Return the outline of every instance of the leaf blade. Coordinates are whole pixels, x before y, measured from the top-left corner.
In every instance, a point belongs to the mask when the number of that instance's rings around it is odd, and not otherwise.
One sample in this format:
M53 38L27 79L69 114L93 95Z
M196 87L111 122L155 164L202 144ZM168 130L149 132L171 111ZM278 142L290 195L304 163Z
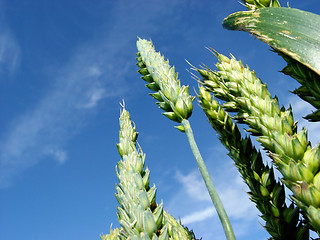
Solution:
M236 30L249 32L255 36L260 40L266 43L275 49L289 56L311 69L319 75L320 75L320 33L319 29L320 23L320 15L315 14L297 9L279 7L275 8L269 7L271 8L264 8L253 11L245 11L232 14L223 20L223 27L230 30Z

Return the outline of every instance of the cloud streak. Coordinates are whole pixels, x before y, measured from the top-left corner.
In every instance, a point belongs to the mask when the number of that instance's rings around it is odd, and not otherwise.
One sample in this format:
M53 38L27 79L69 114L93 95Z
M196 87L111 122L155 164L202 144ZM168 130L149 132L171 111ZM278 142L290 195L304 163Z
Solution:
M113 97L123 93L124 88L120 91L112 91L115 87L108 73L101 70L99 74L92 74L92 66L94 65L97 71L97 60L102 62L106 60L91 52L93 56L83 55L76 56L75 59L90 59L88 60L74 60L54 79L55 85L51 91L43 98L35 108L23 114L20 118L14 125L5 138L1 139L0 169L1 169L0 187L4 187L10 185L13 177L22 171L35 164L45 156L51 156L60 163L66 162L67 154L63 149L64 145L77 131L84 123L86 118L92 115L91 110L96 107L102 99ZM118 83L120 83L124 76L118 76Z
M197 230L205 234L205 235L200 236L206 239L214 238L215 239L225 239L225 237L216 211L212 203L204 183L197 169L183 175L179 170L176 174L176 178L181 185L180 191L177 192L170 202L169 207L174 214L181 217L181 222L189 227ZM258 222L264 222L259 216L259 213L254 204L249 200L249 196L245 192L248 187L244 184L237 171L230 161L224 161L224 163L219 163L219 171L214 173L214 180L217 190L226 210L237 237L247 238L249 232L253 233L253 231L264 231ZM208 226L209 222L212 227L210 231L208 231Z
M226 177L218 176L217 183L216 187L221 199L230 218L237 219L251 219L256 218L257 211L252 203L245 194L243 189L245 186L235 169L233 174L226 174L229 176L227 180ZM200 209L195 209L191 212L182 217L182 221L184 224L188 224L201 221L204 221L216 215L216 211L212 205L211 200L204 183L198 171L193 171L186 175L182 175L179 171L177 174L177 179L183 186L184 191L185 191L189 198L196 202L202 202ZM206 205L211 206L203 209ZM239 204L241 207L240 209Z
M54 77L50 80L54 83L52 88L38 103L35 107L20 115L19 119L15 121L7 132L0 140L0 187L7 187L11 185L15 177L22 172L45 158L50 157L61 163L65 162L67 158L67 152L63 149L67 141L77 133L94 112L92 110L98 106L100 102L108 98L116 97L127 91L124 82L124 77L128 69L124 66L119 72L119 67L112 63L112 59L118 50L106 51L109 43L107 40L105 43L84 45L78 48L63 69L54 71Z
M206 220L207 219L213 217L216 213L214 207L208 207L208 208L194 212L183 217L182 220L183 224L188 224L197 222Z
M108 99L121 96L128 91L125 77L130 70L135 67L131 49L138 35L146 30L150 34L158 30L153 26L157 23L157 18L163 19L163 15L175 14L173 10L168 12L168 6L176 6L179 2L169 2L165 4L161 4L155 8L154 4L146 4L145 9L141 10L140 6L135 3L115 3L112 10L108 9L110 13L108 21L112 21L112 27L108 23L101 27L99 34L94 35L88 43L73 47L74 53L64 65L62 69L52 69L48 75L53 75L53 77L48 77L53 86L47 93L34 107L21 114L7 129L0 139L0 188L10 186L18 175L45 158L50 157L61 163L66 162L68 155L64 148L67 142L78 132L101 102L105 102ZM8 36L1 41L1 31L0 33L0 46L5 46L7 50L0 51L0 61L6 62L6 67L11 70L15 68L19 58L19 52L15 46L8 44L11 42ZM143 13L143 18L139 17Z
M0 24L0 72L0 76L13 74L19 66L20 62L20 48L15 38L5 26L2 26L5 24Z

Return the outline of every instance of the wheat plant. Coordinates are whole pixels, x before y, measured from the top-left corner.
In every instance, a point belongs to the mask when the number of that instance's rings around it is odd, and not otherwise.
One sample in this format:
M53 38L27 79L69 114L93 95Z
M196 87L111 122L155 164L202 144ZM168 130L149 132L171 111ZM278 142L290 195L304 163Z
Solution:
M310 238L310 229L320 235L320 142L313 147L308 138L307 128L298 129L298 122L294 120L292 109L281 106L277 97L272 96L264 82L247 66L233 56L228 57L210 48L218 60L215 71L204 65L198 68L191 66L197 72L192 75L199 82L198 101L210 124L218 135L221 142L225 147L249 190L248 194L250 199L256 206L265 222L264 227L270 235L269 239L280 240L306 240ZM315 107L315 111L305 116L307 120L315 122L320 121L320 16L288 7L281 7L279 0L242 0L243 4L248 10L230 14L223 22L223 26L228 29L248 32L267 44L286 61L288 65L281 71L297 80L302 85L292 92ZM163 203L156 203L156 187L149 185L150 170L145 166L145 156L137 142L138 134L128 112L123 106L120 116L120 128L118 148L121 158L116 169L119 182L116 186L116 195L119 205L117 211L120 227L110 230L109 234L100 236L102 240L113 239L195 239L195 235L164 210ZM195 97L189 94L189 86L182 85L175 70L155 48L151 41L139 38L137 42L137 57L139 72L148 84L144 85L152 91L151 96L155 99L164 116L180 124L175 128L186 134L192 151L210 196L218 214L228 240L236 239L231 224L196 144L189 120L192 114ZM272 160L270 165L266 164L260 151L255 148L252 138L256 139ZM247 125L246 133L241 133L237 124ZM275 178L275 167L281 175L279 179ZM290 203L286 203L286 196L290 196Z
M233 56L229 58L216 52L217 57L219 61L216 65L218 71L213 71L209 69L200 71L202 76L206 76L202 81L203 85L217 97L227 102L223 105L228 111L237 112L236 118L238 122L245 123L250 127L249 132L258 137L257 139L268 152L277 167L283 176L282 182L293 192L292 198L296 203L306 214L311 224L316 231L320 232L320 187L319 183L320 171L320 145L318 144L312 148L311 144L308 140L306 128L297 132L297 122L294 121L291 108L287 109L280 107L277 98L272 98L267 88L256 75L254 71L250 71L249 67L244 67L241 61L237 61Z
M139 39L137 42L138 53L137 55L138 65L141 69L138 71L144 76L141 78L150 83L145 86L156 92L151 94L158 102L159 107L165 111L163 114L171 120L181 123L177 128L181 131L186 133L191 149L193 153L199 169L222 224L226 236L228 240L234 240L235 238L233 230L223 205L217 192L200 153L194 138L193 133L188 118L191 116L193 107L192 103L195 98L189 95L189 86L180 86L180 81L174 68L169 65L169 61L165 61L163 56L158 52L156 52L151 41L148 41L144 39Z
M229 152L228 154L233 160L240 174L250 190L249 195L251 200L254 202L261 213L261 217L266 223L264 227L274 239L309 239L309 226L299 219L300 210L293 203L288 206L285 202L285 188L283 184L275 179L274 170L263 162L261 153L253 146L250 137L242 138L240 130L228 112L225 111L222 105L218 103L214 96L211 95L209 90L201 86L199 89L199 102L211 125L218 134L221 142ZM203 70L198 70L203 74L206 74Z
M119 161L116 169L119 182L116 187L117 192L116 197L119 204L117 214L121 228L111 229L110 234L101 236L102 240L140 239L149 240L176 240L180 239L185 240L190 240L195 239L194 234L178 222L168 213L163 208L163 203L157 204L156 199L156 188L154 184L151 188L149 181L150 173L149 169L145 166L145 155L140 147L137 147L137 140L138 134L135 125L130 119L129 113L123 106L119 120L120 125L118 150L122 160Z

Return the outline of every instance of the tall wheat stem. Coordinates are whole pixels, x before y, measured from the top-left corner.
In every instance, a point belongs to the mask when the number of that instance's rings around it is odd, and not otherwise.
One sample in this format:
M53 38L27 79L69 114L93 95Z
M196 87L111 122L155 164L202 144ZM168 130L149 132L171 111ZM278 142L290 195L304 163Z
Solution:
M183 125L192 151L196 161L199 169L204 181L210 196L218 214L224 230L226 236L228 240L235 240L235 236L230 222L223 205L219 196L216 190L212 180L205 164L196 143L190 124L188 120L184 119L183 121L182 119L182 125Z

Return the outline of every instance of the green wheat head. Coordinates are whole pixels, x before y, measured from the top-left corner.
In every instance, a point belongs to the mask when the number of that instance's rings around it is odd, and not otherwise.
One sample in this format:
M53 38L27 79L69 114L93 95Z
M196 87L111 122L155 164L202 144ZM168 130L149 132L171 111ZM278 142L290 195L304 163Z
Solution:
M285 189L282 183L275 180L273 168L264 164L262 158L261 153L256 150L249 137L242 138L241 133L237 125L229 114L203 86L200 86L198 98L201 106L211 125L219 135L220 140L229 152L228 155L232 158L244 181L250 189L249 195L251 200L255 203L262 215L261 216L266 223L265 228L274 239L301 239L309 239L308 225L303 224L299 219L299 209L292 204L288 207L285 202Z
M277 98L272 98L267 88L266 84L262 84L261 80L257 78L255 72L244 66L241 62L236 60L233 56L230 58L216 52L216 55L219 61L216 65L218 71L213 71L208 68L197 70L203 77L202 83L205 88L214 94L218 98L227 102L222 105L226 110L238 113L235 117L239 123L245 123L250 127L249 132L258 137L257 139L268 152L277 167L283 176L282 182L293 192L292 198L307 216L311 224L318 233L320 229L320 146L319 144L312 148L307 136L307 130L304 128L298 132L297 129L297 123L294 121L291 109L280 108Z
M157 103L161 109L165 111L163 115L176 122L181 123L183 119L187 119L191 116L193 108L192 102L194 101L195 97L189 95L189 86L181 86L178 78L178 74L175 72L175 68L169 65L169 61L165 61L163 56L158 52L156 52L152 42L144 39L139 38L137 42L137 47L138 51L137 55L138 65L141 68L138 72L144 76L141 78L149 83L145 86L156 93L149 94L158 101Z
M200 105L214 130L218 133L220 139L249 189L249 196L261 213L261 217L265 222L265 228L271 236L271 240L309 240L309 229L314 230L320 235L320 143L313 147L308 139L308 133L306 127L298 131L298 123L294 120L291 108L280 107L277 97L272 97L267 88L254 72L233 57L227 57L211 49L218 59L215 72L206 66L199 68L194 68L201 76L198 96ZM247 31L268 44L287 61L288 65L281 71L295 79L302 85L293 92L316 108L314 112L304 117L310 121L320 121L320 82L318 62L308 59L318 52L320 40L317 29L320 18L313 14L288 8L281 8L279 0L242 0L244 6L249 10L232 14L224 20L223 25L226 29ZM119 204L117 214L121 227L110 230L109 234L100 236L102 240L124 240L139 239L148 240L195 239L194 233L183 226L164 210L163 203L156 203L156 187L149 185L150 170L145 166L145 156L137 142L138 134L128 112L123 106L119 120L120 126L118 150L122 159L118 163L116 170L119 182L116 186L116 197ZM141 78L147 82L146 87L153 91L150 95L157 100L157 104L167 118L180 124L177 129L186 133L190 146L226 234L227 240L236 240L232 228L197 146L188 120L192 114L194 97L189 94L189 86L182 86L175 70L154 47L151 41L139 38L137 42L137 59ZM247 132L254 136L271 158L273 166L265 165L261 153L254 146L249 135L243 138L237 123L249 125ZM289 34L299 36L293 45L283 37ZM286 187L292 192L290 206L285 203ZM283 176L278 182L274 175L275 166ZM307 54L306 48L311 42L312 47ZM297 27L296 21L300 22L303 26Z
M163 209L163 203L156 204L156 186L149 187L149 181L150 171L145 165L145 154L143 154L142 149L136 147L138 134L135 125L130 119L129 112L123 108L119 119L120 127L118 149L120 155L122 159L118 162L117 171L119 182L116 186L116 197L119 204L117 213L121 229L110 230L110 234L101 236L102 240L118 239L167 240L176 240L181 239L190 240L195 239L194 234L188 230L179 223Z

